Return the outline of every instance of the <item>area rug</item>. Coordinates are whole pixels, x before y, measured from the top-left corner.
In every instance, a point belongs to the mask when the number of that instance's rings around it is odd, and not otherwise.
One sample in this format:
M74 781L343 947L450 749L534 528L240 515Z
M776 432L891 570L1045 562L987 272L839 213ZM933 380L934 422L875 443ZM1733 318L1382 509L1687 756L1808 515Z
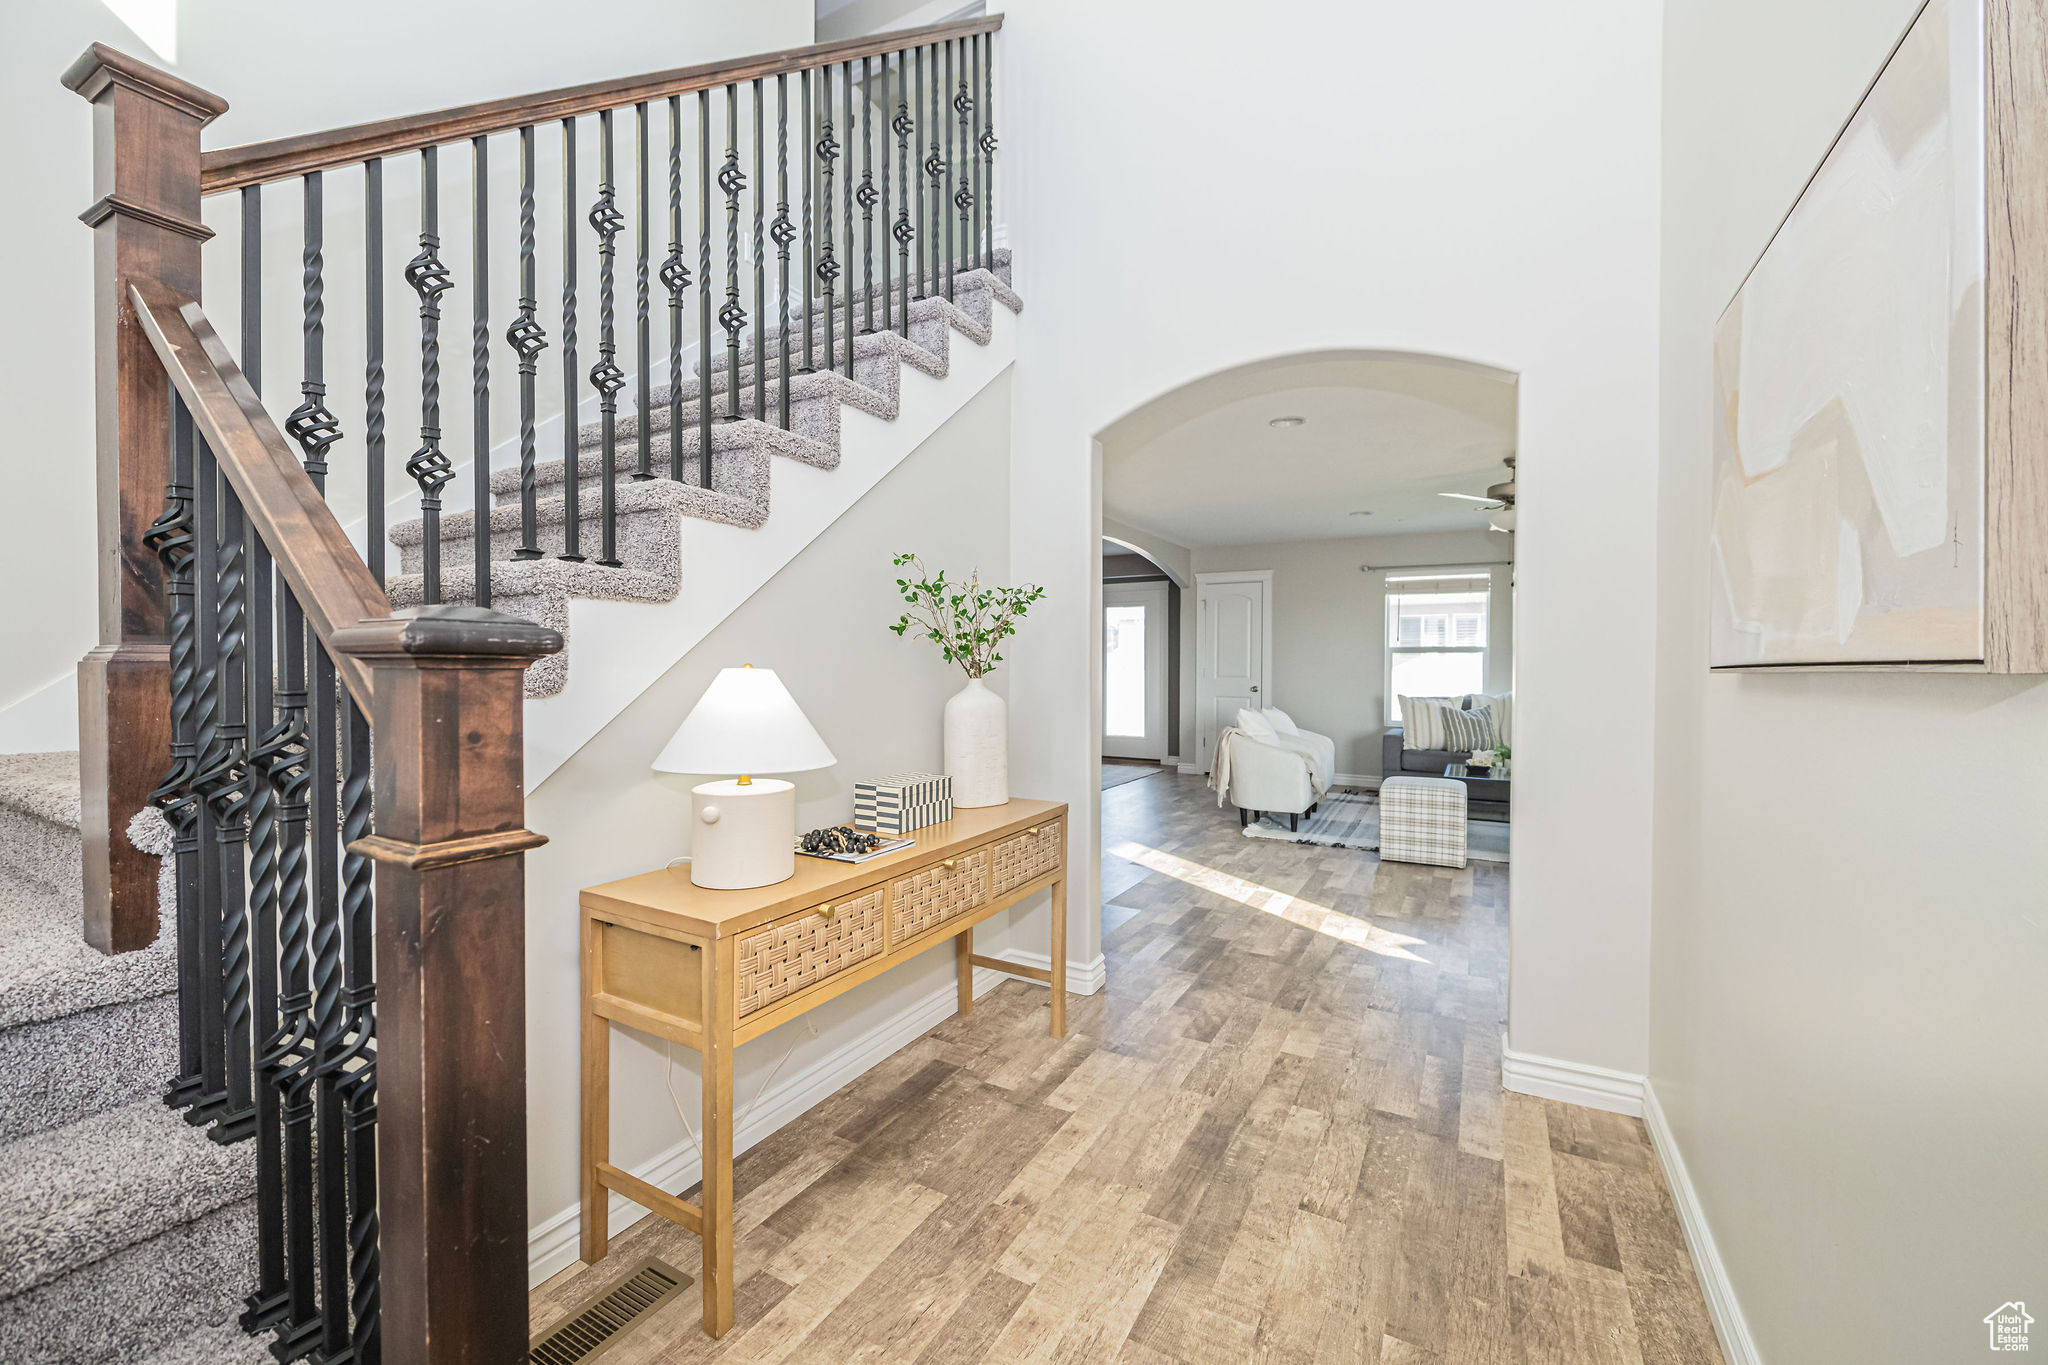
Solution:
M1101 765L1102 773L1101 785L1103 790L1159 775L1168 770L1162 766L1154 764L1126 763L1103 761Z
M1288 829L1288 816L1267 814L1243 830L1247 837L1379 852L1379 804L1375 793L1337 787L1325 795L1313 816L1301 821L1299 830ZM1508 861L1510 825L1500 822L1467 820L1467 853L1470 860L1497 862Z

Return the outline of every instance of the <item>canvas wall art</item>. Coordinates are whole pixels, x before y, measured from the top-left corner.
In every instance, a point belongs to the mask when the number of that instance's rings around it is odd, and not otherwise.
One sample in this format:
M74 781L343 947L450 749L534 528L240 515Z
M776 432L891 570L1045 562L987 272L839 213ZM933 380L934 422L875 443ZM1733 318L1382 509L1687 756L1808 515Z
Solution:
M1714 347L1716 406L1712 524L1711 662L1715 667L1970 663L1986 657L1986 0L1929 0L1908 29L1719 320Z

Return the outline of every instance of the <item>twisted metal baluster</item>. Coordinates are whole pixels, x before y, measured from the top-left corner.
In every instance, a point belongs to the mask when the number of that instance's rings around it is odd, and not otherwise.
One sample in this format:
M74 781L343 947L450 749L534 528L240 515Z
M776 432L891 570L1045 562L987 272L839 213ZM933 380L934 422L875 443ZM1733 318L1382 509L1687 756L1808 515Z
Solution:
M316 1193L320 1242L319 1285L322 1360L339 1360L349 1344L349 1287L346 1245L348 1223L345 1160L345 1118L338 1089L345 1060L346 1019L342 989L343 928L339 903L341 854L337 816L340 785L336 723L340 700L335 669L325 649L314 643L310 724L313 773L311 835L315 872L312 940L314 1121L316 1132Z
M231 758L220 736L219 523L219 479L214 456L202 437L194 437L194 509L197 664L193 715L195 762L191 783L197 799L196 865L198 948L197 991L201 1048L201 1092L183 1117L193 1125L209 1123L227 1106L221 885L216 790L230 778Z
M224 1146L244 1140L256 1132L252 1069L253 1043L252 956L248 898L245 877L249 788L247 758L247 527L239 497L224 477L220 482L220 544L218 553L219 717L217 732L221 768L211 790L220 873L223 997L226 1050L227 1101L207 1135Z
M521 178L519 232L521 289L518 312L504 338L519 359L521 543L513 557L519 561L542 558L537 537L537 485L536 392L537 358L546 345L546 333L536 319L537 295L535 200L536 163L534 126L520 128ZM573 427L573 414L564 413L564 422Z
M682 320L685 293L690 283L690 275L682 255L681 96L673 95L668 98L669 126L668 170L670 247L659 276L668 293L670 358L668 387L670 478L680 483L684 480L681 434L683 397Z
M577 350L577 256L580 221L576 160L576 120L571 116L562 120L563 192L562 322L561 341L562 358L564 503L563 560L581 563L585 558L580 552L580 499L581 467L579 393L580 374Z
M712 273L710 124L711 114L709 90L698 91L699 157L699 320L698 393L699 486L708 490L712 485L713 441L712 435L713 389L711 340L712 310L710 290Z
M288 417L284 430L301 445L306 472L324 488L327 449L340 439L339 422L324 404L324 316L323 251L324 221L322 172L311 172L304 177L304 212L305 218L302 281L302 302L305 363L301 403Z
M472 340L472 550L475 604L479 607L491 606L491 514L492 503L490 457L488 226L488 139L483 134L472 138L473 313Z
M868 334L874 331L873 213L878 197L873 174L872 140L872 59L864 56L861 60L862 69L861 142L861 179L855 198L861 210L862 280L864 318L861 331Z
M973 165L971 121L973 102L966 75L967 53L965 40L957 40L955 45L960 49L960 72L953 105L957 113L959 158L961 165L953 201L958 212L959 224L959 256L949 259L949 272L957 268L958 257L971 258L973 237L971 225L974 196L972 180Z
M810 154L802 155L801 209L803 253L801 279L804 292L802 303L804 337L802 373L813 372L813 284L817 270L814 242L815 216L813 193L814 160ZM812 72L808 69L799 73L803 134L808 139L813 125L812 100Z
M927 275L928 237L923 234L926 221L925 200L926 185L929 175L919 161L920 174L916 175L915 212L914 217L917 233L916 297L927 297ZM909 109L913 124L912 136L914 144L921 154L923 141L915 126L923 119L925 79L924 68L926 46L920 45L913 51L913 79L909 102Z
M968 255L977 268L986 268L986 258L982 248L981 203L985 187L982 180L979 147L982 113L980 97L983 39L978 33L969 40L968 91L972 106L974 135L964 146L969 176L977 188L973 209L973 230L968 243Z
M726 219L727 272L726 299L717 319L727 335L726 393L728 406L723 421L741 420L739 404L740 333L748 317L740 302L739 281L739 193L746 185L746 178L740 168L737 145L738 131L738 85L727 85L727 146L725 160L718 176L718 185L726 196Z
M944 212L944 204L953 200L952 190L955 179L954 120L946 118L943 125L944 145L940 214L944 219L944 273L946 298L950 301L956 298L955 283L957 249L953 215ZM947 39L943 45L943 76L946 102L951 107L955 80L955 42Z
M849 379L853 378L855 358L854 276L855 256L855 178L853 172L851 139L855 128L852 93L852 65L851 60L841 63L842 117L849 142L847 146L848 166L842 180L843 251L845 288L843 294L844 315L843 328L846 343L843 374Z
M600 190L587 220L599 236L600 316L599 361L588 376L600 399L601 479L601 551L597 564L613 567L622 566L616 555L616 396L626 379L616 362L615 307L615 273L616 239L626 224L615 203L614 174L614 142L612 110L600 111Z
M835 328L836 302L834 284L841 270L835 256L833 221L833 190L835 163L840 151L831 117L830 70L824 67L821 72L823 118L815 150L820 166L820 200L822 217L820 232L819 259L815 269L824 293L823 337L825 369L836 369Z
M779 379L779 425L786 431L791 426L790 364L790 248L797 232L789 214L788 138L788 100L787 77L784 73L777 76L778 150L777 158L778 198L776 213L770 235L777 248L780 308L778 373Z
M342 1001L347 1020L335 1094L345 1116L346 1190L350 1217L348 1243L351 1320L351 1365L368 1365L380 1356L375 1132L376 1102L374 1035L375 1015L373 871L369 859L354 851L354 845L372 831L372 749L369 723L353 699L348 698L343 708L343 772L341 794L342 923L346 942L346 962Z
M386 582L385 464L386 446L384 339L384 233L382 191L383 159L374 157L365 163L365 314L366 322L365 377L365 449L366 499L369 522L366 535L366 563L379 586ZM256 544L259 553L268 558L259 537Z
M406 471L420 489L422 522L421 562L424 601L432 605L441 601L440 489L453 479L452 463L441 449L439 329L441 314L438 297L452 287L452 276L438 256L438 149L431 146L422 150L422 225L419 253L408 263L403 277L420 299L422 379L421 447L407 460Z
M940 113L940 86L943 79L939 45L934 43L931 48L931 71L927 86L930 150L925 162L925 171L931 187L930 230L931 291L936 294L943 292L950 300L951 292L945 273L944 250L945 238L940 226L946 219L944 212L946 163L941 150L941 137L944 127Z
M643 100L635 105L636 123L636 379L636 443L637 463L634 481L653 480L651 441L651 355L649 162L649 103Z
M983 102L982 129L979 142L983 163L982 197L984 222L987 234L985 261L986 268L993 272L996 268L995 221L993 201L994 161L998 143L993 127L993 83L995 34L989 33L984 40Z
M172 394L170 478L166 486L166 505L143 539L164 566L167 585L171 737L170 762L161 781L149 796L149 804L162 812L173 836L176 904L179 1067L163 1098L167 1106L177 1110L195 1102L202 1091L202 1027L198 1003L199 951L197 864L198 834L197 797L191 782L196 771L195 716L197 697L198 650L193 578L197 554L194 515L192 422L181 397Z
M881 252L881 278L882 330L893 330L894 296L889 245L892 223L890 161L888 138L890 130L888 116L891 69L889 54L882 54L880 67L881 95L877 101L872 87L873 73L869 67L869 85L864 103L871 124L878 111L883 120L882 128L879 183L880 194Z
M898 247L900 293L898 315L899 334L908 340L910 332L911 271L910 260L911 243L915 235L911 217L910 137L913 129L908 100L909 55L900 53L896 76L898 97L892 128L897 137L897 152L899 192L893 234Z
M764 320L766 316L765 283L766 258L763 211L765 186L763 119L763 87L761 79L757 78L752 82L753 144L754 153L753 196L753 228L754 324L752 329L754 370L754 419L766 422L765 382L766 376Z

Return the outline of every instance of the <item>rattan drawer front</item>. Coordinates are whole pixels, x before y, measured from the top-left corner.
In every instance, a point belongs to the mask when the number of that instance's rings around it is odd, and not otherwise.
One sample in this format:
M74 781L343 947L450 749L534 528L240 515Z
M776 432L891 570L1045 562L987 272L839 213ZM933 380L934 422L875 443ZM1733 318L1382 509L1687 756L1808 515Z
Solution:
M994 845L993 895L1000 896L1015 888L1059 869L1062 863L1062 823L1055 821Z
M978 849L973 852L895 880L892 884L891 947L904 943L950 917L984 903L987 898L988 849Z
M742 1018L884 950L884 893L879 886L858 896L760 928L740 937L736 946L736 1015Z

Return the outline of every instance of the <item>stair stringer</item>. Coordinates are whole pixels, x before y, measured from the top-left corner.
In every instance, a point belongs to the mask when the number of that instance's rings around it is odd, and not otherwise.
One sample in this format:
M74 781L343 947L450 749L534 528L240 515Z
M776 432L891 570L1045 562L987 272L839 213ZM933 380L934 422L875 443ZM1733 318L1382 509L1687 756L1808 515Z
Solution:
M574 661L560 693L525 700L525 772L528 793L535 791L589 741L1015 361L1019 317L1005 306L991 308L990 339L985 345L954 337L945 379L903 365L898 408L892 421L843 405L837 466L828 470L792 458L771 461L770 515L760 527L748 528L692 517L681 518L681 590L668 602L569 598L567 641Z

